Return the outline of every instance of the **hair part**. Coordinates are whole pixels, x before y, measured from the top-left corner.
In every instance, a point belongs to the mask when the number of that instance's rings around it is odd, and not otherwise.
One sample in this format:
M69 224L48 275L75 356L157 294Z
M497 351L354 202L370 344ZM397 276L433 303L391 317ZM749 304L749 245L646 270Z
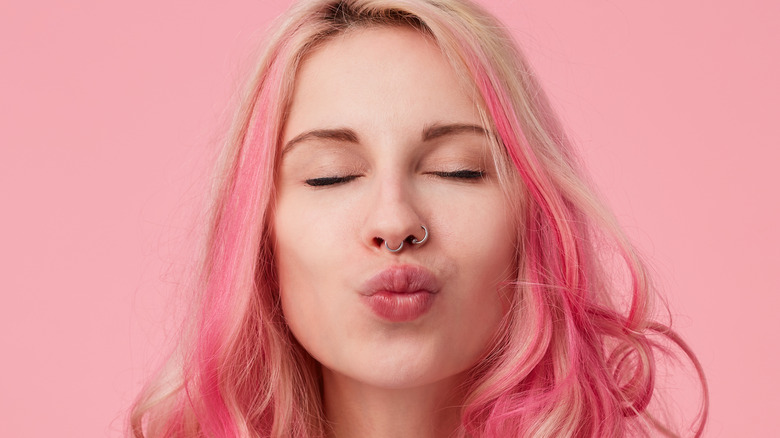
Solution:
M603 436L648 435L652 432L675 435L648 411L654 394L657 353L668 353L655 334L669 339L693 362L703 387L704 400L693 430L699 437L706 421L708 396L702 368L688 346L669 327L652 321L653 288L645 265L606 209L594 197L574 151L534 75L507 31L488 13L467 0L317 0L300 2L278 20L235 119L220 164L199 286L200 309L178 354L140 396L130 416L134 437L225 436L322 437L329 429L321 406L322 384L318 363L295 341L282 316L274 266L271 223L281 132L289 109L296 72L307 55L334 37L359 29L381 26L400 26L417 30L437 44L475 100L484 126L488 129L492 154L506 198L517 215L518 273L510 311L485 359L469 372L459 432L461 436ZM615 254L629 280L627 286L610 282L611 263L604 262L604 253ZM617 294L629 297L626 309L620 309L612 301Z

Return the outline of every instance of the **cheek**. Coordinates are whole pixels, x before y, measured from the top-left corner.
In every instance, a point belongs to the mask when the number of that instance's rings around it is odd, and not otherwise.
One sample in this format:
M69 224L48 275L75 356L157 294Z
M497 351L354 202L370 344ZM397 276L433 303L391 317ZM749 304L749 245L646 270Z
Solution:
M282 310L286 322L295 338L319 362L329 361L327 352L334 348L333 341L345 338L338 323L344 316L345 300L349 298L345 291L343 276L345 261L343 235L348 230L342 230L344 221L326 209L312 207L311 203L288 197L278 203L274 222L275 238L274 256L278 277Z
M518 257L517 250L517 237L518 233L511 213L503 201L503 197L494 194L494 199L487 198L481 205L477 204L470 208L472 212L467 214L452 212L448 216L453 225L450 235L452 243L448 244L452 253L461 260L462 265L474 267L468 275L476 277L486 285L496 285L507 280L513 280L516 273ZM464 218L454 222L460 215Z
M441 217L448 218L440 227L449 227L442 243L459 268L458 283L461 296L457 312L452 320L461 326L457 331L460 345L472 352L475 361L494 338L503 318L510 309L515 289L513 285L517 275L516 230L512 214L506 206L502 195L496 193L478 200L474 198L470 208L451 211Z
M484 292L479 297L484 299L483 306L491 306L486 311L490 316L491 322L497 326L500 320L510 309L516 289L515 284L517 280L519 265L517 238L518 234L513 215L502 201L496 202L496 214L485 218L485 228L481 234L484 240L479 250L480 254L479 258L482 270L480 281L487 287L490 295L489 299L485 299Z
M276 206L274 227L274 259L277 272L282 311L284 318L297 340L306 348L313 342L312 337L315 333L309 327L318 321L312 321L313 315L311 309L317 308L319 299L312 287L314 278L318 277L318 266L311 261L316 260L318 246L307 244L312 241L311 228L305 226L304 209L297 208L297 203L285 199Z
M494 270L491 274L495 282L495 288L500 305L502 317L508 312L517 289L515 285L518 280L519 263L521 255L518 250L518 230L514 218L507 213L505 220L495 224L496 233L492 234L492 249L486 258Z
M328 279L323 277L322 271L303 262L298 248L293 249L280 246L277 257L277 264L282 311L285 322L296 339L311 355L320 360L318 353L326 344L329 336L327 328L331 326L329 316L332 312L330 306L333 300L328 300L322 289L315 286L325 284Z
M314 307L313 296L303 292L308 288L305 276L300 273L298 267L296 250L283 244L277 244L276 255L276 265L278 274L279 290L284 319L297 339L305 346L306 342L306 326L303 322L307 320L307 309Z

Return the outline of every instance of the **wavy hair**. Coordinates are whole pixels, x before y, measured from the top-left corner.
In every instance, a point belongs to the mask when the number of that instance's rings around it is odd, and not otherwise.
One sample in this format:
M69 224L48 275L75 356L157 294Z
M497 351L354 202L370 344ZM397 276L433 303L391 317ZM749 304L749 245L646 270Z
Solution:
M501 328L494 348L469 372L458 435L479 437L548 436L607 437L676 434L650 413L649 405L654 395L659 353L670 354L669 346L676 346L692 362L703 387L703 402L690 430L699 437L707 418L708 394L701 366L689 348L667 325L654 322L651 301L655 294L645 265L609 213L594 196L573 149L540 86L512 38L494 17L468 0L310 0L297 3L277 21L236 115L221 159L202 264L197 281L198 307L178 350L155 379L142 392L131 411L130 428L134 437L323 437L329 431L321 403L321 376L318 364L296 341L285 324L280 305L269 226L275 194L274 186L281 132L289 108L296 71L307 54L336 35L371 26L403 26L413 28L435 42L465 85L474 90L482 121L495 134L490 141L503 189L521 219L517 227L518 274L512 306ZM622 272L627 281L613 281L616 272Z

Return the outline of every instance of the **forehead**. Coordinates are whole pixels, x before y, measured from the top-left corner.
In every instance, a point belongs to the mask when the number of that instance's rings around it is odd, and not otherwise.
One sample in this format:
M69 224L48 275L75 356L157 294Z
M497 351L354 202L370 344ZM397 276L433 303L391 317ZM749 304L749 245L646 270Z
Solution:
M396 26L383 26L352 30L332 38L309 53L302 62L295 79L295 87L284 136L287 140L301 130L348 125L355 128L388 129L416 129L415 122L419 125L444 122L480 123L474 97L463 84L439 48L430 37L412 28Z
M329 37L307 53L299 70L299 75L314 64L320 65L325 60L338 60L347 63L351 66L366 64L378 66L387 66L403 64L407 62L418 65L425 65L432 66L442 54L432 37L409 26L395 25L378 25L357 27L341 32Z

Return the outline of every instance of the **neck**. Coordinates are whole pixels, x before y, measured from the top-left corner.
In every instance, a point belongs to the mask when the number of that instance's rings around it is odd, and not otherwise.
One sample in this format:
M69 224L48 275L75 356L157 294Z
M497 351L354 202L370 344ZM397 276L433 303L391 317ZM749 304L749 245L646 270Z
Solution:
M324 410L331 428L330 438L348 438L359 437L392 438L401 437L440 438L451 437L460 424L460 405L463 397L454 390L462 380L462 376L458 376L441 381L417 387L400 389L377 388L335 373L323 368Z

